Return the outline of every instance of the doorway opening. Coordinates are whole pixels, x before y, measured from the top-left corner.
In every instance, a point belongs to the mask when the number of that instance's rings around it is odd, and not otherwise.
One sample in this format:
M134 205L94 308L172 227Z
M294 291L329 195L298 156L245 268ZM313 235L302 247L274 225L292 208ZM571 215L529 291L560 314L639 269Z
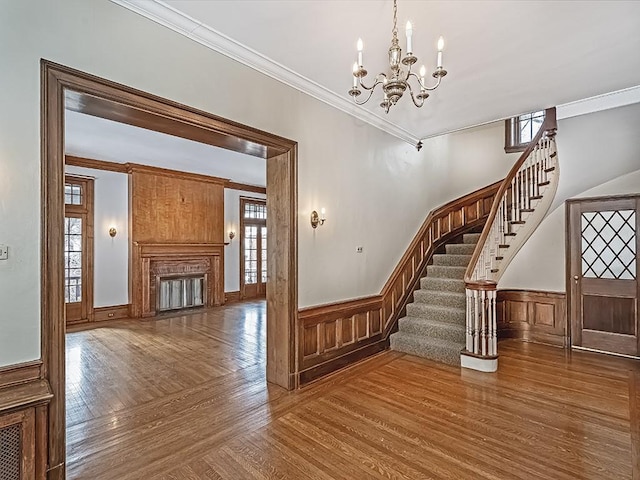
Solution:
M48 461L53 475L64 475L65 457L65 295L64 247L65 239L64 120L65 100L75 102L77 107L93 115L124 123L178 136L263 158L267 160L267 223L271 240L266 248L267 258L279 260L271 263L273 280L266 285L267 319L266 377L268 381L290 389L297 387L294 362L296 347L294 334L297 322L297 229L296 222L297 200L297 149L294 141L261 131L119 84L43 60L42 65L42 226L42 336L43 368L54 395L49 407Z
M254 198L240 197L240 242L241 246L240 259L240 290L242 299L260 298L265 296L268 275L267 252L267 209L265 200Z

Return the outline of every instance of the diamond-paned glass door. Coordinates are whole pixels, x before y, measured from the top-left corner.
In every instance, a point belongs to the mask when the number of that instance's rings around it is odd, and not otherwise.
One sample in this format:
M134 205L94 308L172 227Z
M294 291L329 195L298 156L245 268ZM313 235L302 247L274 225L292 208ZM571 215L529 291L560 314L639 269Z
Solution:
M637 231L640 196L629 195L624 197L610 197L572 200L568 202L569 214L569 258L570 262L569 283L571 287L568 293L570 298L569 311L571 319L571 346L636 356L640 353L640 340L638 318L638 301L640 288L637 276L638 253L640 242Z

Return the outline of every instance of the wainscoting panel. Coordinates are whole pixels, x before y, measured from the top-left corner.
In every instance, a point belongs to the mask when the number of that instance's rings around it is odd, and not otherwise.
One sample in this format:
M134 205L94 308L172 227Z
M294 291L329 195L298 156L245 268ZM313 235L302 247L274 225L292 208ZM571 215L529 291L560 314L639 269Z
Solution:
M518 338L526 341L564 346L568 346L568 333L566 311L566 295L562 293L537 291L499 290L497 294L498 334L500 338Z
M299 311L299 385L304 384L387 348L389 343L389 336L404 313L406 306L413 298L413 291L419 287L419 281L436 250L452 239L481 226L488 215L500 181L443 206L431 212L414 238L379 295L303 309Z

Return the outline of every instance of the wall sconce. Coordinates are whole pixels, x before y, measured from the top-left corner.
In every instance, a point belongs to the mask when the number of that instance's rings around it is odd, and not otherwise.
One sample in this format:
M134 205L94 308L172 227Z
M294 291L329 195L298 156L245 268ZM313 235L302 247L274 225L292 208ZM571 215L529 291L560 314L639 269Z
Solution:
M234 231L229 231L228 235L231 242L235 237L235 235L236 235Z
M117 232L116 227L112 226L111 228L110 226L109 232L108 232L111 238L115 237L117 234Z
M325 210L323 207L321 210L320 216L316 210L315 210L311 212L311 224L312 228L316 229L318 225L322 225L324 224L326 219L325 216Z

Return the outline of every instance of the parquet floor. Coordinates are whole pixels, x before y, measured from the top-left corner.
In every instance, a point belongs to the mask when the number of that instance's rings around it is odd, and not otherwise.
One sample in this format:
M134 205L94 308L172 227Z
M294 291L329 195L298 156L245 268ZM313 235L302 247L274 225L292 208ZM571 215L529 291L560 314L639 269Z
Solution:
M640 365L635 361L512 341L500 342L500 366L497 375L466 371L389 351L301 390L292 393L266 383L264 363L265 304L260 300L177 317L146 321L119 321L89 330L77 329L67 335L67 478L92 480L305 479L590 479L605 480L640 479L638 460L640 437Z

